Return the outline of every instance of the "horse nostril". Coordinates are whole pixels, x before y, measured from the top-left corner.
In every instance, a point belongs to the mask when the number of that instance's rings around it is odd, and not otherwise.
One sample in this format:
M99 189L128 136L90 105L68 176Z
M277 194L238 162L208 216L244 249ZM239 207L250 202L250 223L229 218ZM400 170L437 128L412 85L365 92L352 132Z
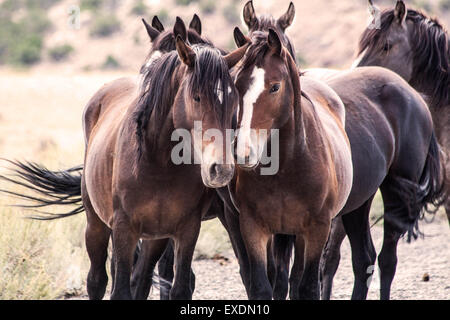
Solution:
M213 178L217 176L218 175L218 171L219 169L217 164L215 163L213 163L210 167L209 169L210 177Z

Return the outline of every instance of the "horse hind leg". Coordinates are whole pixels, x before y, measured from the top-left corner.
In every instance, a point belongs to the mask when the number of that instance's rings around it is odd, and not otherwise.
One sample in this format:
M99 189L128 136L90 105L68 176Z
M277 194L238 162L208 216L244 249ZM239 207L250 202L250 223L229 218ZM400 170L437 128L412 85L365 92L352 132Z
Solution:
M366 299L372 275L374 270L374 266L376 258L376 252L371 238L369 220L369 212L374 195L359 208L349 213L342 216L342 219L346 234L348 235L351 247L353 270L355 278L352 296L352 300L362 300Z
M134 300L144 300L148 298L152 284L154 268L155 268L156 264L163 253L167 245L168 239L161 239L157 240L143 240L140 251L133 269L131 284L132 295Z
M384 231L382 248L378 257L378 264L380 272L380 299L385 300L389 300L390 298L391 286L395 275L397 263L397 248L398 242L402 235L402 233L398 227L392 223L390 219L384 218ZM384 216L388 217L394 213L396 215L409 215L409 211L408 204L398 192L394 185L387 180L381 187L381 191L385 208Z
M332 221L330 234L326 245L324 251L323 249L320 265L321 289L321 300L331 300L333 280L339 265L340 259L340 250L342 243L346 236L345 230L343 224L341 217L337 217Z
M174 253L173 240L170 239L164 252L158 262L158 273L160 281L160 300L169 300L169 293L171 289L174 275Z
M169 294L171 289L174 276L174 247L173 240L170 239L164 252L162 256L158 262L158 274L160 281L159 285L160 287L160 300L169 300ZM190 276L190 288L193 293L195 289L195 275L191 267Z
M87 218L87 225L85 233L85 240L87 252L90 260L90 267L87 279L87 291L90 300L101 300L104 296L108 280L105 265L107 258L108 245L111 232L111 230L99 219L92 206L88 195L84 188L82 188L82 193L83 203Z

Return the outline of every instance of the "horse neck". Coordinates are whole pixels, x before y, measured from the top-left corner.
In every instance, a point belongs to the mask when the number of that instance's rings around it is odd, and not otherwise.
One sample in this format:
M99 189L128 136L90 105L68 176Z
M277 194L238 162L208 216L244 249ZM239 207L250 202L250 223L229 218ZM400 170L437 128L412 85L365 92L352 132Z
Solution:
M173 107L175 102L175 98L179 91L182 80L180 80L181 65L175 69L169 85L173 88L177 89L173 91L173 95L170 100L171 106L163 120L163 124L157 124L158 119L153 111L149 123L149 129L147 132L145 141L147 153L147 157L150 159L154 159L159 162L164 164L169 161L172 148L171 136L175 128L173 120ZM155 132L154 128L159 128L159 132Z

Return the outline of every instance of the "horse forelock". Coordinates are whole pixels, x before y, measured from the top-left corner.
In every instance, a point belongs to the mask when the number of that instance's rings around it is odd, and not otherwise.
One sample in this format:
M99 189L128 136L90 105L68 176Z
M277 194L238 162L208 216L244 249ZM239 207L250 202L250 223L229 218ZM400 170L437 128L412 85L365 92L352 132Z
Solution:
M206 98L211 106L213 106L215 115L220 122L224 121L226 116L230 111L232 101L230 101L229 96L230 90L235 86L229 72L229 69L219 49L207 45L201 44L199 45L194 45L193 48L196 53L196 58L193 71L189 77L188 82L188 89L191 96L193 96L198 93L202 93Z
M292 42L289 38L284 32L279 29L278 22L273 16L268 14L265 14L258 17L258 22L257 27L255 30L251 30L251 32L252 36L255 32L264 32L269 31L270 28L276 30L285 47L286 47L293 58L294 62L296 62L296 56L294 47Z

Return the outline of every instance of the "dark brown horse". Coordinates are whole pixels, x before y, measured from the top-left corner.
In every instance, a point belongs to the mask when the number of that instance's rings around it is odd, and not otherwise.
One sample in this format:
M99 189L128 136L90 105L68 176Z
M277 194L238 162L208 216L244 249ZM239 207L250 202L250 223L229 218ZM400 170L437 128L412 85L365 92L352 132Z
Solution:
M398 1L395 8L383 11L380 18L380 29L366 29L362 35L359 43L358 56L353 66L380 66L390 69L403 77L413 87L423 95L429 106L432 115L436 133L439 142L447 155L446 172L447 198L445 207L450 223L450 91L450 40L447 30L437 19L429 17L425 13L412 9L407 9L403 1Z
M429 203L439 204L442 190L440 176L439 149L430 129L430 116L424 109L425 104L411 88L390 73L382 70L369 69L351 73L345 73L328 70L317 70L306 72L307 76L319 76L329 84L343 100L347 112L346 121L346 131L351 142L354 171L354 186L345 207L342 211L351 242L355 276L355 285L352 298L365 298L367 291L367 281L370 276L375 257L375 253L370 235L368 216L371 201L377 189L381 186L386 207L385 224L392 241L386 241L386 247L395 248L396 242L401 235L414 227L423 210ZM284 278L278 275L285 273L289 262L290 252L289 244L293 238L278 236L275 239L274 253L277 260L277 279L274 283L274 297L283 298L287 289ZM333 247L332 234L325 250L322 266L323 298L329 298L331 291L331 282L329 275L335 273L334 264L337 252ZM382 282L382 297L389 297L389 289L393 276L392 268L396 266L386 249L382 257L384 274ZM383 93L383 100L379 100L380 93L377 88L397 84L398 88L391 89L399 92L396 97ZM413 131L409 131L410 125L402 112L406 111L415 117L416 126ZM278 22L274 19L265 17L263 20L277 26ZM336 220L339 224L340 230L345 230L340 218ZM291 275L291 285L300 281ZM287 45L290 41L285 35L281 37ZM402 146L395 142L400 140L406 142ZM243 20L248 21L261 18L245 19L245 8ZM255 10L247 10L253 17ZM260 27L269 23L259 23ZM393 116L397 109L397 119ZM391 160L393 154L399 155ZM394 144L397 149L390 149ZM332 228L335 233L339 228ZM393 128L401 128L400 132ZM246 6L252 6L250 1ZM251 31L253 25L248 25ZM285 31L277 29L279 33ZM367 90L372 86L373 90Z
M447 155L446 170L447 176L446 181L446 208L448 216L450 208L449 183L450 164L448 158L450 147L450 118L445 110L450 107L449 95L450 91L450 57L447 33L437 20L432 19L414 10L407 10L403 2L398 1L395 9L385 10L381 15L379 29L366 29L361 38L357 57L353 67L374 65L388 68L396 72L409 82L415 89L423 94L428 103L437 137ZM380 298L389 300L390 294L390 287L395 273L397 260L396 248L400 235L389 222L385 222L383 246L378 258L380 270ZM341 244L346 234L341 220L337 219L332 226L332 232L328 242L322 267L323 296L328 299L331 295L332 280L339 264L339 253ZM385 217L395 208L395 204L385 203ZM438 205L442 201L430 201ZM391 193L391 202L395 203L394 198Z
M222 132L231 128L231 118L237 103L237 93L228 71L245 53L245 48L237 50L224 57L216 49L203 45L190 47L178 36L176 40L176 52L167 53L152 62L139 89L124 92L113 99L104 99L111 104L105 108L90 132L84 134L89 136L81 185L83 204L87 215L86 244L91 263L88 279L88 292L91 299L103 298L107 280L105 269L106 253L110 235L112 235L115 266L112 299L131 298L130 275L133 255L138 238L152 239L155 260L159 258L166 246L169 237L175 241L176 268L175 281L170 294L172 298L192 298L189 270L202 216L209 207L213 191L205 187L219 187L228 183L234 172L234 164L223 160L228 159L226 146L217 144L214 139L207 141L200 141L193 139L194 151L201 155L201 166L185 164L175 165L171 160L174 143L171 139L173 131L181 128L195 134L204 133L213 128ZM27 175L27 180L39 188L40 175ZM34 169L24 166L21 171L30 173ZM201 128L196 130L195 121L201 122ZM173 198L167 202L169 193ZM70 173L61 173L61 178ZM186 182L191 186L186 189Z
M237 138L237 155L239 166L229 189L239 210L239 224L249 261L250 275L249 299L271 299L273 294L267 274L267 245L272 235L279 233L296 235L295 249L302 256L297 258L293 273L303 273L301 281L296 288L298 298L313 299L319 298L318 268L322 250L328 237L331 220L344 206L351 188L352 168L350 146L344 129L345 111L341 100L330 88L312 79L302 80L302 90L300 86L300 78L294 61L289 52L284 48L276 31L269 29L269 33L254 32L251 44L241 66L237 71L236 82L240 97L240 105L238 115L239 132ZM268 136L261 135L265 131L274 129L279 135L279 145L271 135L271 152L279 161L279 170L268 175L261 175L259 166Z

